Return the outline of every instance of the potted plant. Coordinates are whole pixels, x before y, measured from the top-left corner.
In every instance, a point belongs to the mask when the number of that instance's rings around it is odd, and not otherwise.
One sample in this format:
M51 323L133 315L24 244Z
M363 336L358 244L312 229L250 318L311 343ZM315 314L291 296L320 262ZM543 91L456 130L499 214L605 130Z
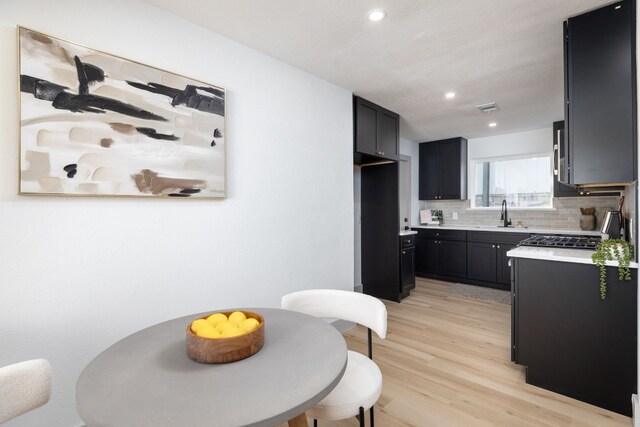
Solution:
M596 251L592 256L592 261L600 268L600 294L603 301L606 297L607 288L606 277L606 261L618 261L618 266L619 280L624 281L632 280L629 265L634 255L634 250L633 245L626 241L618 239L601 240L597 246Z

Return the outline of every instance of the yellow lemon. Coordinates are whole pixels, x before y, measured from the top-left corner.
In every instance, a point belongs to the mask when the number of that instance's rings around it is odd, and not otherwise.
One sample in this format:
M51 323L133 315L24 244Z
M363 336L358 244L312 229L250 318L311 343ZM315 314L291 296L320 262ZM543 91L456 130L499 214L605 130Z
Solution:
M246 332L250 332L258 327L260 323L256 319L252 318L247 318L238 325L240 329Z
M224 330L221 334L220 336L223 338L232 337L242 335L246 332L244 332L236 327L232 327L234 328L229 328Z
M224 321L222 322L221 322L216 325L216 329L221 333L225 330L231 328L237 328L237 326L235 324L228 321Z
M198 319L194 321L193 321L191 325L191 330L193 333L197 333L197 331L205 327L208 327L212 325L204 319Z
M227 321L227 316L222 313L215 313L211 315L206 319L211 325L215 326L220 323L224 321Z
M197 336L205 338L210 338L212 339L221 337L221 335L215 327L211 326L207 326L202 328L197 331Z
M239 324L246 319L246 316L243 312L238 311L231 313L229 316L229 321L238 325Z

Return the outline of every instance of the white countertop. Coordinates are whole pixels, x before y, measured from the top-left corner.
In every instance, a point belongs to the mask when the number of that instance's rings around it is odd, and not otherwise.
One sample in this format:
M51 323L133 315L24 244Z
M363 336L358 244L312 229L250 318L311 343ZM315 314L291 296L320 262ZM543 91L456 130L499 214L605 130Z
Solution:
M515 248L507 252L507 257L534 259L576 263L589 264L593 264L591 257L595 251L582 249L547 248L533 247L523 247L525 246ZM618 266L618 261L607 261L606 266ZM630 268L638 268L638 263L634 262L630 263Z
M413 235L417 234L417 231L411 230L402 230L399 232L399 236L402 236Z
M436 225L418 225L411 228L430 229L444 229L457 230L478 231L524 233L549 234L577 235L600 236L600 232L596 230L592 231L557 229L526 228L508 227L509 228L494 226L482 226L464 225L460 226L450 225L444 225L440 226Z

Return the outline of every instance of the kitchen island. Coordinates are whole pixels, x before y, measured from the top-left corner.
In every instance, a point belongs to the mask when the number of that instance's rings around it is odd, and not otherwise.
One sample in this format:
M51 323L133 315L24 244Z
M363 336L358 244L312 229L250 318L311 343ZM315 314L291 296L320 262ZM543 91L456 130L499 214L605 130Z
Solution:
M619 281L617 262L607 262L607 295L605 300L600 299L599 269L590 261L593 251L583 250L519 247L506 253L512 260L512 361L526 367L526 382L559 393L629 416L632 412L631 397L636 391L637 365L637 263L631 263L632 281Z

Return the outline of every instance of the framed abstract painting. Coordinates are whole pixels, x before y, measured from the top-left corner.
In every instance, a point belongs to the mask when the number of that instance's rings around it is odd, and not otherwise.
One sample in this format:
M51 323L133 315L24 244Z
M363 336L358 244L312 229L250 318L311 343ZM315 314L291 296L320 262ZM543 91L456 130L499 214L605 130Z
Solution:
M91 196L128 196L190 198L224 198L226 194L226 167L225 90L219 87L108 54L18 26L19 40L20 106L20 194Z

